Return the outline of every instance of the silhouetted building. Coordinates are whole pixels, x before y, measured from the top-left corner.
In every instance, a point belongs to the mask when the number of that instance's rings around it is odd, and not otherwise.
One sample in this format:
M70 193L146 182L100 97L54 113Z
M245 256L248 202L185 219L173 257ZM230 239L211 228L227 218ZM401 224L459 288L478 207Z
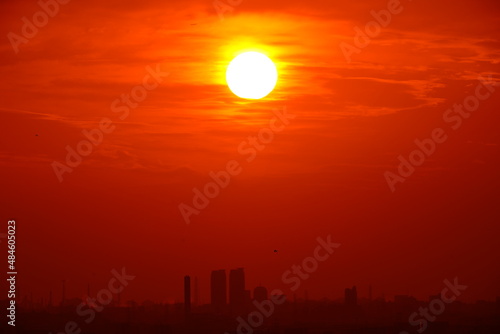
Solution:
M212 271L211 276L211 304L215 312L219 313L223 311L227 303L227 295L226 274L224 269L220 270Z
M345 305L354 306L358 305L357 304L357 291L356 286L353 286L351 289L347 288L345 290Z
M229 298L231 310L235 312L239 312L243 310L245 303L245 281L244 272L243 268L237 268L239 269L234 269L230 271L229 284Z
M190 314L191 310L191 291L190 276L185 276L184 279L184 301L185 313L186 315Z
M266 288L262 286L259 286L254 289L253 299L258 301L260 302L264 300L268 299L268 292Z
M410 305L410 306L416 303L417 303L417 301L414 297L406 295L395 295L394 297L394 301L396 305ZM430 296L431 300L434 299L435 296Z
M435 295L430 295L428 301L429 299L429 302L436 299L441 299L441 295L439 294Z

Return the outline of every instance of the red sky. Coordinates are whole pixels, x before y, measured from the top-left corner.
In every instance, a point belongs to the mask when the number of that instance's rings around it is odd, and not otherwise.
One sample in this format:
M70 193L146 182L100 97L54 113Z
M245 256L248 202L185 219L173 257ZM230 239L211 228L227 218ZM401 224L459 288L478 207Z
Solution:
M348 63L340 48L342 42L353 44L354 28L373 20L369 11L387 9L387 1L273 1L245 0L221 21L210 1L70 1L16 53L7 37L10 32L21 34L23 19L41 10L36 1L1 1L0 74L0 156L2 220L17 219L19 276L22 290L46 297L52 288L57 299L61 280L66 278L69 296L83 296L88 280L96 290L107 285L111 269L124 267L137 277L125 291L126 299L180 300L183 275L199 276L202 300L209 302L208 283L211 269L245 267L248 289L260 284L289 292L280 274L312 254L318 237L332 236L341 246L296 292L302 296L307 288L311 298L340 298L345 287L356 285L364 297L371 283L375 297L409 293L422 299L441 290L444 279L457 278L469 287L461 298L466 301L500 296L498 260L499 185L499 86L456 131L442 119L446 110L475 92L478 75L500 81L499 1L402 1L402 13L393 16L390 24ZM249 101L236 98L225 85L224 72L229 61L242 50L258 49L273 58L280 75L276 90L263 100ZM222 170L233 158L242 162L243 171L187 226L177 206L191 202L194 187L202 188L209 180L209 172ZM445 128L448 139L393 193L384 178L385 171L397 172L399 154L407 157L416 147L413 140L428 138L435 127ZM109 118L117 128L60 183L52 168L53 161L65 162L67 144L74 148L84 138L82 130L96 128L103 118ZM238 144L268 125L273 109L285 107L295 117L250 164L238 152ZM110 108L111 103L141 84L149 66L157 66L170 75L122 120Z

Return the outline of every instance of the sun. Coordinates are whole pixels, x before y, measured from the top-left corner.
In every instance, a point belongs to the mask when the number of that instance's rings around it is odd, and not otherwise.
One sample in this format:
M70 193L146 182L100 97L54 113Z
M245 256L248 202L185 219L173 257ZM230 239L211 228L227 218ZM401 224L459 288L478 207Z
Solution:
M243 53L233 59L227 68L226 75L226 81L230 90L236 95L241 98L248 99L262 99L272 92L276 85L278 77L278 73L275 65L271 59L262 53L252 51Z

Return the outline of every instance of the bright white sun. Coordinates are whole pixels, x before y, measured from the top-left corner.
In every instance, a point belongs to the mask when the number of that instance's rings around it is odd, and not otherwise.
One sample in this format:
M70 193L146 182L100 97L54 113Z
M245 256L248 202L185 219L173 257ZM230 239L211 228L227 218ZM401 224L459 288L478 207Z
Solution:
M226 72L226 81L231 91L240 98L251 99L260 99L272 92L276 85L278 77L278 73L276 67L270 58L263 54L256 52L245 52L234 58L229 65Z

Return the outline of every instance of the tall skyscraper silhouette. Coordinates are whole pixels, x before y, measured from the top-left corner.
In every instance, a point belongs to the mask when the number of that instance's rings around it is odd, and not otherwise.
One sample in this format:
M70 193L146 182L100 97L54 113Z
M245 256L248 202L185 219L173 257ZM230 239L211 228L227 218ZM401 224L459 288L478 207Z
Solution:
M190 276L185 276L184 279L184 298L185 314L188 315L191 313L191 291Z
M238 268L230 271L229 284L229 299L230 303L231 311L235 312L239 312L243 311L245 304L245 281L244 272L243 268Z
M211 276L211 283L210 281L211 289L211 304L213 308L216 313L221 313L225 309L227 302L227 292L226 273L224 269L212 271Z
M345 305L354 306L358 305L357 304L357 291L356 286L353 286L352 289L346 288L345 291Z
M268 299L268 292L266 288L262 286L257 286L259 287L255 287L253 295L253 299L260 302L264 300Z

